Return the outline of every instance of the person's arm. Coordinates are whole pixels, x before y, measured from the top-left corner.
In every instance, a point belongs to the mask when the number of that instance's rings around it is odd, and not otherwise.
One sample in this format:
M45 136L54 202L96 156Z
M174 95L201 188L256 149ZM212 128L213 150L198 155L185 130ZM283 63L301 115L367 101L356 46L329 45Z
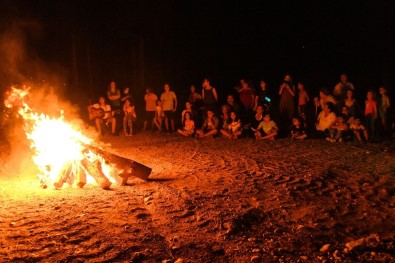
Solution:
M205 95L205 91L203 87L202 92L202 99L204 100Z
M259 96L256 95L254 101L254 105L253 109L255 112L258 105Z
M373 104L374 118L375 119L377 119L377 104L375 101Z
M213 94L215 98L216 101L218 101L218 96L215 88L211 88L213 89Z
M308 95L307 91L304 91L305 96L306 100L306 102L310 101L310 99Z
M387 109L391 108L390 107L390 100L389 96L386 96L386 101Z
M107 92L108 98L111 100L116 100L120 98L120 96L121 98L120 93L118 89L115 95L111 95L110 92Z
M279 91L279 95L282 95L282 93L285 87L285 84L281 84L283 85L280 85Z
M292 96L295 96L295 86L292 86L292 89L287 83L286 87Z

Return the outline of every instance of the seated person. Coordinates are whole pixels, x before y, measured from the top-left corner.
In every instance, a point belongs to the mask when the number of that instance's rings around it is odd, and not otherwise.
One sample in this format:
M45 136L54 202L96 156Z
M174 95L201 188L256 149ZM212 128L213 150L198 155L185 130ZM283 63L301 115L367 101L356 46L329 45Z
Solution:
M314 132L314 137L319 138L324 138L328 136L329 136L329 129L333 124L336 120L336 114L334 113L335 107L334 103L328 102L324 104L323 109L320 113L317 118L316 128Z
M368 133L366 129L361 123L359 118L355 118L354 123L350 125L350 129L354 134L358 141L361 142L363 141L363 138L366 142L368 139Z
M88 106L89 118L92 120L94 120L96 128L100 135L104 135L104 130L105 130L103 125L107 125L111 124L111 131L114 136L115 134L116 124L116 120L114 117L114 113L111 109L111 105L107 104L105 99L102 95L98 100L99 102L92 105Z
M306 138L307 138L307 136L305 128L303 124L302 125L301 117L295 117L292 119L291 134L291 139L302 140Z
M343 142L344 140L345 133L348 129L348 126L345 120L345 116L343 115L339 115L336 119L335 123L329 128L329 137L326 138L327 141L332 142Z
M191 115L191 119L195 119L196 115L194 109L193 111L192 105L188 100L185 104L185 109L182 111L181 116L181 123L185 122L184 121L184 116L186 112L189 112Z
M242 132L242 128L240 119L235 111L231 111L230 114L230 118L228 119L226 128L222 128L220 131L223 136L229 139L237 139L241 136Z
M209 109L208 111L207 109L207 116L205 120L201 129L196 131L197 137L200 138L212 137L218 133L219 120L218 119L215 115L213 110Z
M183 123L183 129L178 129L177 132L182 135L187 136L192 136L195 132L195 123L192 119L192 116L190 112L188 110L184 115L182 125Z
M278 128L275 122L271 120L270 115L269 113L265 113L264 116L263 121L261 121L257 128L255 132L255 136L256 140L269 140L274 141L278 133Z

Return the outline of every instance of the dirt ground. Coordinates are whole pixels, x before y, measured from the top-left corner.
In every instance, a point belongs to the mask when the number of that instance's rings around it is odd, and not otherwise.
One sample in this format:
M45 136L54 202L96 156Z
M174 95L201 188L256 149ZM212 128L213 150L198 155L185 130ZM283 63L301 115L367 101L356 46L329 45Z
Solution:
M144 133L129 137L106 137L107 151L139 161L153 169L149 182L132 177L127 186L113 185L109 191L92 185L82 189L66 186L60 190L40 189L31 160L22 158L17 162L6 143L0 143L0 262L295 262L395 262L395 187L395 141L376 144L334 144L319 140L293 141L282 139L272 142L243 139L230 141L223 138L199 140L192 138L182 138L175 134Z

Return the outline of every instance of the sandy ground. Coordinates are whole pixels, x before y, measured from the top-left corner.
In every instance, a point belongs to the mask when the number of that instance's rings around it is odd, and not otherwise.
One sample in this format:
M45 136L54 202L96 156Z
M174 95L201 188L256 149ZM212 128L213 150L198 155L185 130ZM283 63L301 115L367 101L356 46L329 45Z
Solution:
M103 190L93 185L80 189L66 186L60 190L40 188L30 160L21 158L17 163L23 168L18 170L6 144L1 143L0 166L0 262L9 262L336 262L395 262L395 212L394 208L395 198L395 142L376 144L332 144L325 141L311 140L292 142L287 138L271 142L243 139L230 141L223 138L199 140L192 138L182 138L175 134L144 133L129 137L108 137L103 140L112 146L108 150L121 156L131 158L153 168L151 181L130 178L128 187L115 185L109 190Z

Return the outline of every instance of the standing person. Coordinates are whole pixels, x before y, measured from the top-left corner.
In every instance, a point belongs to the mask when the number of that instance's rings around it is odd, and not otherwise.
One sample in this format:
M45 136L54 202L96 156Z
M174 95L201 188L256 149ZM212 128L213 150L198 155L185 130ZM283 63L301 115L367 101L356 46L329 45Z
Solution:
M365 109L364 114L367 128L368 132L369 140L372 140L376 138L375 129L375 121L377 118L378 113L377 112L377 104L376 100L375 93L372 89L367 92L367 97L365 103Z
M174 117L177 106L177 98L175 92L171 91L170 89L170 85L166 83L164 86L164 91L161 95L162 109L164 113L165 117L165 127L167 132L175 132L175 121ZM172 130L170 131L169 126L169 118L171 123L171 128Z
M207 77L203 81L202 85L203 89L202 89L203 109L203 119L205 119L207 115L207 110L210 109L214 111L215 112L217 112L217 107L218 97L217 92L215 88L211 86L210 81Z
M153 127L153 122L155 117L157 104L158 98L156 94L152 92L152 90L151 88L147 88L146 90L146 94L144 95L145 105L145 114L144 118L143 129L142 131L146 131L148 123L149 121L151 124L151 130Z
M263 80L261 80L260 83L260 87L256 94L255 99L254 111L256 111L257 108L260 104L263 108L264 112L266 112L270 110L271 102L271 96L268 91L266 82Z
M88 106L88 110L90 119L94 120L96 129L99 134L99 135L103 136L105 131L105 126L112 124L111 125L111 129L112 135L115 135L116 127L116 120L114 117L114 113L112 110L110 105L106 103L106 99L102 96L98 98L98 103Z
M281 119L281 123L283 128L287 127L289 123L291 123L292 118L294 115L294 110L295 106L294 105L295 87L292 81L292 78L290 74L285 74L284 76L283 83L280 85L279 90L280 99L279 106L279 110ZM283 129L283 132L290 133L285 129Z
M199 127L201 126L202 122L203 103L202 96L197 90L195 86L196 85L191 85L190 88L190 92L188 97L188 101L191 103L193 111L196 113L193 117L195 122L195 125Z
M362 112L359 105L356 100L354 96L354 90L350 89L346 91L346 97L344 101L344 105L348 107L350 115L354 117L356 116L360 116Z
M198 93L196 88L195 85L191 85L190 88L190 92L188 96L188 101L191 103L195 110L197 110L197 107L200 106L202 98L202 95Z
M298 82L297 87L299 92L298 97L298 114L302 119L305 124L307 120L307 104L309 101L310 100L307 92L304 87L304 85L302 82Z
M111 81L107 92L107 97L110 101L110 103L111 107L114 112L114 119L115 117L117 123L116 132L117 134L119 131L119 124L122 123L123 115L121 100L121 94L119 90L116 85L116 81Z
M130 103L133 105L134 105L134 101L130 91L129 87L125 87L122 92L120 99L121 100L121 104L124 105L125 101L129 99Z
M383 86L382 85L379 89L379 94L380 94L377 107L378 107L378 111L381 123L381 128L384 136L385 135L386 136L389 130L388 127L390 126L389 124L388 115L390 108L390 99L387 93L387 88Z
M242 86L241 89L236 90L239 94L239 98L244 110L242 114L241 113L242 117L244 123L250 123L250 118L249 118L253 113L253 109L255 105L255 93L251 87L246 81Z

